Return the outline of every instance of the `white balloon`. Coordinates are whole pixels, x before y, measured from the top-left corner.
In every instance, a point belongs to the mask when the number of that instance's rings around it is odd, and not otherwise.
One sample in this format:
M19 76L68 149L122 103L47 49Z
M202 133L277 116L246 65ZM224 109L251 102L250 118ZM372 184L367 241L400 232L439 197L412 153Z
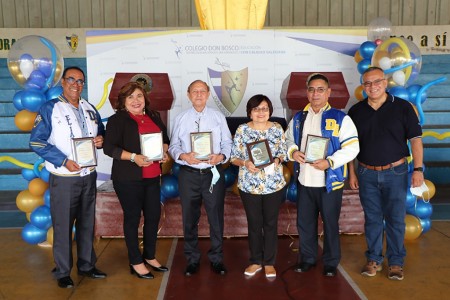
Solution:
M32 72L34 68L34 65L32 61L30 60L21 60L20 65L20 69L25 79L29 79L28 78Z
M405 85L406 77L404 72L400 70L393 72L392 78L396 84L400 86L404 86Z
M388 57L382 57L379 61L379 65L381 69L386 70L390 69L392 65L391 63L391 59Z

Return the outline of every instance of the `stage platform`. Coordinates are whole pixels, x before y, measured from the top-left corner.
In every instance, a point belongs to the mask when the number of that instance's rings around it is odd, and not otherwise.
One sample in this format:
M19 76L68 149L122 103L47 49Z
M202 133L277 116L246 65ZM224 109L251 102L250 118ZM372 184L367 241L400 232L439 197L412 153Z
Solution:
M97 237L123 237L123 216L121 206L113 189L111 180L101 185L98 189L96 211L96 228L95 233ZM357 191L348 190L344 190L343 201L339 225L341 234L361 234L364 230L364 216ZM224 224L224 237L236 237L247 236L247 222L245 212L240 197L236 195L231 191L227 191L225 201ZM159 237L183 237L182 225L181 204L179 198L166 199L162 206L162 210L159 233ZM278 231L279 235L297 235L296 222L296 204L288 201L281 204L278 223ZM209 236L209 229L206 214L202 206L202 214L199 223L199 236L205 237ZM322 232L322 223L319 219L319 233ZM140 227L139 234L143 233Z

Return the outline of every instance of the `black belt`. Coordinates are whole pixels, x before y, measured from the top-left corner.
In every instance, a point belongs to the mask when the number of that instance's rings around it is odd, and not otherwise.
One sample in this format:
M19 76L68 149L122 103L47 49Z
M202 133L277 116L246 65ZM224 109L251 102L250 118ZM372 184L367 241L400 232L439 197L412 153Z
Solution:
M185 165L181 165L181 168L185 170L193 173L202 174L206 174L210 172L211 172L212 167L204 168L195 168Z

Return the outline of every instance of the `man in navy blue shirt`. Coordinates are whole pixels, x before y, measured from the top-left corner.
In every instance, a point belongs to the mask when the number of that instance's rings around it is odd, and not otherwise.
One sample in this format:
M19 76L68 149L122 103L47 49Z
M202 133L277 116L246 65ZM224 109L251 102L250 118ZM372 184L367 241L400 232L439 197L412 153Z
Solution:
M361 275L370 277L374 276L382 269L383 253L383 232L386 231L386 255L389 267L388 278L394 280L403 280L403 265L406 254L404 243L406 204L406 194L410 184L413 187L421 186L424 180L422 167L423 159L422 131L417 117L411 104L386 92L387 82L383 70L377 67L371 67L363 73L363 85L368 98L354 105L348 113L357 127L360 145L360 151L357 157L358 163L357 175L353 163L349 164L349 182L352 189L359 189L360 200L365 214L365 235L368 248L366 252L367 264L362 268ZM414 167L410 183L408 183L408 169L406 157L409 157L408 140L411 145Z

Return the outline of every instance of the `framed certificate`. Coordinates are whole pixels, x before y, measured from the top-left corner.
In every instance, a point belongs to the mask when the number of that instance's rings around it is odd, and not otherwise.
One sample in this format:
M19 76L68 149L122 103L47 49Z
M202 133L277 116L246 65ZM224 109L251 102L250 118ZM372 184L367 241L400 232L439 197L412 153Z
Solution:
M329 138L326 138L319 136L307 134L307 138L305 150L305 162L308 163L312 163L317 160L325 158L327 153L329 141Z
M97 154L93 137L86 137L84 138L72 138L72 148L74 160L80 167L89 167L97 165Z
M210 155L213 153L212 132L196 132L190 134L191 140L191 151L197 153L195 157L200 160L208 160Z
M162 160L164 156L163 145L163 141L162 132L157 132L159 133L154 133L140 134L140 140L141 154L147 157L147 161L157 161Z
M273 159L268 142L266 139L246 144L249 157L249 158L257 168L262 168L269 165L273 163Z

